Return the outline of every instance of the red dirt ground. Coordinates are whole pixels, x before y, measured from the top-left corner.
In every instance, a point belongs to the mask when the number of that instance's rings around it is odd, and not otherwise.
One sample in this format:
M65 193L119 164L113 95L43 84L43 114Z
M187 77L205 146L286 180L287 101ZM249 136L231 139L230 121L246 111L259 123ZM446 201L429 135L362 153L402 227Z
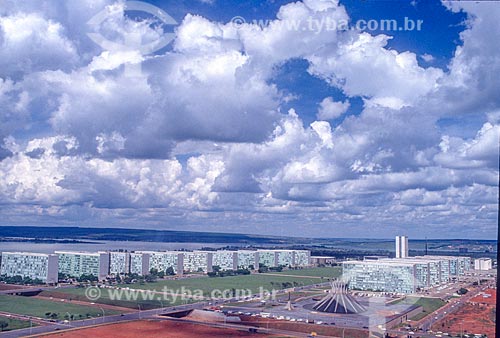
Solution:
M252 333L231 329L214 328L210 326L162 320L144 320L117 324L105 325L91 328L57 333L44 336L53 338L60 337L83 338L106 338L110 337L117 338L133 338L137 337L158 338L208 338L257 337L277 337L275 336Z
M481 294L475 297L470 300L471 303L479 303L491 305L496 305L496 290L494 289L487 289Z
M481 295L477 296L473 298L457 312L446 317L433 325L432 330L457 334L462 332L476 334L485 334L489 337L495 337L495 315L496 303L495 305L496 290L488 290L484 292L492 296L485 298Z
M248 316L240 316L242 320L241 324L254 326L265 327L294 332L311 333L313 331L320 335L331 337L343 337L341 336L352 338L365 338L369 336L367 331L360 329L335 327L322 325L299 323L301 322L292 322L280 320L266 319Z

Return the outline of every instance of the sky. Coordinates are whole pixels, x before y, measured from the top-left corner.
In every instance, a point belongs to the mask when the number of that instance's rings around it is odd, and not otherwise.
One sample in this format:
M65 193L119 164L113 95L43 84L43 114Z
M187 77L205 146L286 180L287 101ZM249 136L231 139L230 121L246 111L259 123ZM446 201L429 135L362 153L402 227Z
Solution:
M0 0L0 225L81 226L213 231L286 236L388 238L402 233L413 238L495 238L497 233L498 151L500 123L500 4L492 1L396 1L352 0L254 1L214 0L124 2L113 0Z

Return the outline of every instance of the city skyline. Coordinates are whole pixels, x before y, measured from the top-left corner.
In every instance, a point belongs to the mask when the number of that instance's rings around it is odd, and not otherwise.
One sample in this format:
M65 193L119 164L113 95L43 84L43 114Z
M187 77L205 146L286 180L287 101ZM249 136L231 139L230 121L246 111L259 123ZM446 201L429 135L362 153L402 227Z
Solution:
M3 1L0 11L0 225L109 227L222 232L284 236L343 238L393 238L397 233L411 237L494 239L497 233L498 169L498 143L500 120L498 43L500 6L493 2L415 1L388 6L386 2L320 0L247 2L221 1L145 2L127 11L126 2L113 0L48 2ZM154 26L129 12L146 10L155 5L165 13Z

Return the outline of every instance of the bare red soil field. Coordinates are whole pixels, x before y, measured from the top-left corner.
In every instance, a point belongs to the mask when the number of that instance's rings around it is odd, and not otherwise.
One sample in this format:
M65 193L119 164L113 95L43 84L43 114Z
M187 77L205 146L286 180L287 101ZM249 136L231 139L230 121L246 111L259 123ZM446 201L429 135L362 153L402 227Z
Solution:
M496 303L495 305L496 290L486 290L485 294L491 294L491 297L483 297L483 295L479 295L473 298L457 312L447 316L433 325L432 330L458 334L458 333L481 334L485 334L489 337L495 337L495 323Z
M301 323L270 319L266 319L248 316L240 316L242 320L241 324L254 326L265 327L294 332L310 333L315 332L320 335L332 337L343 337L341 336L352 338L367 338L369 335L367 331L360 329L335 327L322 325L310 324Z
M57 333L44 336L45 337L60 337L83 338L106 338L110 337L117 338L133 338L137 337L158 338L202 338L261 337L277 337L275 336L246 332L233 329L228 329L214 328L206 325L160 320L145 320L123 323L106 325L90 328Z
M471 303L478 303L492 305L496 305L496 290L494 289L487 289L481 294L475 297L470 300Z

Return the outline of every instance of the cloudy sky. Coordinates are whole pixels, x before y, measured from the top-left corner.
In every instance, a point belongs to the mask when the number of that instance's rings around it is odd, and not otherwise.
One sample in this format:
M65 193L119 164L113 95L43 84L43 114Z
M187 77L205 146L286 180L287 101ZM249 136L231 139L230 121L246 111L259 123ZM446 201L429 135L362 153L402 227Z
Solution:
M390 237L402 233L412 237L493 238L496 234L497 170L500 116L500 4L495 2L363 1L353 0L253 1L243 2L232 0L148 1L168 13L178 24L169 26L147 13L127 10L124 2L112 0L0 0L0 225L69 225L217 231L316 237ZM160 48L158 40L172 32L176 36L168 46ZM381 29L381 20L396 20L398 29ZM134 46L149 44L160 49L148 54ZM94 33L111 43L96 43L88 33ZM354 29L360 20L373 26ZM420 21L420 30L409 27Z

